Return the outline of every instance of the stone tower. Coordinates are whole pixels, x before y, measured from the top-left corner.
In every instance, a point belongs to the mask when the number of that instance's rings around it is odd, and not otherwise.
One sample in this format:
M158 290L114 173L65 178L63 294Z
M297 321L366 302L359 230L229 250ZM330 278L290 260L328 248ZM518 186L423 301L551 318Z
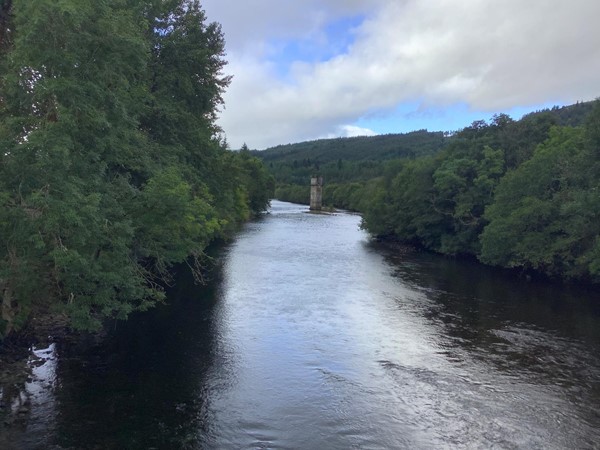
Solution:
M320 176L312 176L311 179L310 207L310 211L320 211L322 208L322 196L323 178Z

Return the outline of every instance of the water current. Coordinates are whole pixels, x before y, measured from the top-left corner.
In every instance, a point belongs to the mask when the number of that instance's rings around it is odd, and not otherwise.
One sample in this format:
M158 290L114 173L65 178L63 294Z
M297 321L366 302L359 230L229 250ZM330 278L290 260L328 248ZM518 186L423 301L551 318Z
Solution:
M208 287L198 287L184 274L169 294L169 305L118 324L112 338L83 352L54 346L36 350L41 360L28 387L32 410L26 427L15 438L15 448L96 449L353 449L434 449L478 448L567 449L600 447L600 295L594 290L526 280L489 268L402 248L390 249L371 241L359 228L360 216L349 214L309 214L304 206L274 201L269 213L247 225L231 243L222 248Z

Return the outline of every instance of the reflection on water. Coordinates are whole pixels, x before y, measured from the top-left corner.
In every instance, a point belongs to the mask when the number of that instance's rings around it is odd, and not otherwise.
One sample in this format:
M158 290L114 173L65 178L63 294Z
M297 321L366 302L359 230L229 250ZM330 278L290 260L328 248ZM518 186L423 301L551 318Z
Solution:
M274 202L271 213L247 226L235 241L222 250L222 266L213 271L211 287L201 290L183 275L169 297L171 305L136 317L118 328L114 338L81 354L81 350L47 349L51 363L41 377L44 387L36 395L43 400L34 409L27 432L20 436L19 448L340 448L594 448L600 440L600 297L594 291L526 282L488 268L403 249L391 250L370 242L359 228L360 217L348 214L314 215L297 205Z

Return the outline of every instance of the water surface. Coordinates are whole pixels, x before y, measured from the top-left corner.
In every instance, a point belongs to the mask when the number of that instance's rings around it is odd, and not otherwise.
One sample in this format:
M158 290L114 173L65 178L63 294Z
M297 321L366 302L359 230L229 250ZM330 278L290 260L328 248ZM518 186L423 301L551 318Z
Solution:
M390 250L372 243L359 227L360 217L351 214L309 215L303 206L275 201L269 215L249 224L221 253L221 266L212 272L213 281L202 289L183 276L169 297L171 305L137 317L118 327L114 339L81 354L53 347L40 355L47 358L28 387L34 398L29 426L19 438L19 448L216 448L347 449L514 448L535 449L592 448L600 446L600 297L592 290L524 281L486 267L407 250Z

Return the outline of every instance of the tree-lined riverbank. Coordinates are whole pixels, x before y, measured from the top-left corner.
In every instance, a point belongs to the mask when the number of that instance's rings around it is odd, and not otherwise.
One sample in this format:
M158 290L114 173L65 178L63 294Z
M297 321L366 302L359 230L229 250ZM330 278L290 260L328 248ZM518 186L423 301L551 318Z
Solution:
M2 2L0 32L0 243L0 295L1 299L0 338L26 326L32 318L47 311L63 313L76 329L98 330L106 319L125 319L133 312L146 310L164 300L164 286L170 283L172 265L187 262L200 278L205 256L204 249L214 239L228 237L241 223L266 207L272 191L270 177L258 160L245 153L228 152L215 121L229 77L224 76L224 40L219 24L207 22L199 2L146 0L97 2L89 1L14 0Z
M443 255L476 257L482 263L573 282L600 283L600 102L596 101L528 114L518 122L503 114L494 116L490 122L479 121L456 133L444 135L446 142L435 155L415 155L389 161L381 160L347 164L341 158L337 176L330 171L330 179L325 179L323 203L362 212L365 229L375 236L412 244ZM268 156L269 166L279 183L276 194L279 199L306 202L307 186L285 184L294 168L287 161L294 156L287 151L278 161L272 153ZM357 166L370 164L377 169L370 179L352 176Z

